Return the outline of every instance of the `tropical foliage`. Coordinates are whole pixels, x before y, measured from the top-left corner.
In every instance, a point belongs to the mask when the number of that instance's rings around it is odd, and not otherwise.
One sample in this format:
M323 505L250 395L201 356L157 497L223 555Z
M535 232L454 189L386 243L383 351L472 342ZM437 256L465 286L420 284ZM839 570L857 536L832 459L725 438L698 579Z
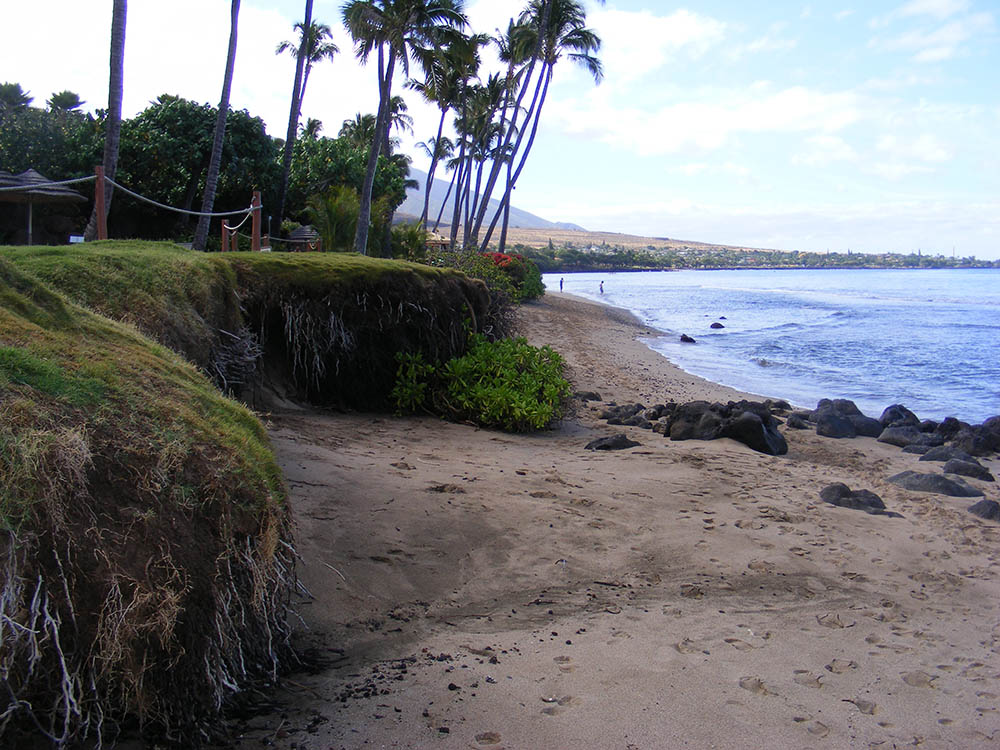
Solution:
M483 335L472 335L467 353L438 365L428 364L420 354L397 354L397 380L392 395L399 411L426 410L486 427L494 427L513 432L525 432L544 429L561 417L570 388L564 376L565 365L561 356L549 347L534 348L523 338L489 341Z

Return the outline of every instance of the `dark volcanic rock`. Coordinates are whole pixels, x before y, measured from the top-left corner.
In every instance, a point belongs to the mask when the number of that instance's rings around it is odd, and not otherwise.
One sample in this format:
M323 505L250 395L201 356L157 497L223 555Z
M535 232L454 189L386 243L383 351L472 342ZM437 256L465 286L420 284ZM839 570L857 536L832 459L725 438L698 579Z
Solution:
M585 401L595 401L599 402L603 400L602 399L599 393L590 391L579 391L574 394L576 398Z
M751 411L744 411L723 426L722 435L738 441L757 451L770 455L782 455L788 452L787 443L781 434L774 427L769 425L757 414Z
M937 474L927 474L910 471L905 471L888 478L888 481L908 490L932 493L955 497L974 497L983 496L982 492L970 486L961 480L948 478Z
M671 419L670 436L671 440L687 440L691 439L706 440L713 440L719 437L722 424L722 419L717 410L713 410L713 406L718 406L720 410L722 405L714 405L704 401L694 401L679 406Z
M1000 504L993 500L985 499L968 508L968 512L986 520L995 521L1000 521Z
M939 423L933 420L926 419L920 422L919 428L922 432L927 433L934 432L938 429Z
M845 417L830 410L821 412L815 417L816 429L816 434L821 436L833 438L853 438L857 436L856 430L850 420Z
M902 426L907 426L918 427L921 421L908 409L902 405L896 404L886 408L878 421L885 427Z
M713 322L710 326L711 329L723 329L726 327L721 323L717 322Z
M962 429L952 437L949 441L953 446L973 456L988 456L993 452L992 441L977 428Z
M861 510L871 514L885 514L885 505L879 496L868 490L852 490L846 485L842 483L834 483L821 490L820 497L823 501L839 507Z
M883 430L880 422L873 418L860 414L858 415L852 415L847 417L853 426L858 436L878 438Z
M595 439L586 445L586 450L620 450L640 446L641 443L631 440L624 434L618 434L613 436Z
M995 482L995 479L988 469L977 462L974 463L954 458L945 463L943 470L946 473L964 476L988 482Z
M885 428L877 438L879 442L887 443L902 448L915 443L921 444L924 436L916 426L892 426Z
M610 420L614 419L619 420L619 424L628 419L643 411L645 407L641 404L610 405L600 413L600 419Z
M946 462L952 459L957 459L968 462L973 462L978 463L974 457L950 445L945 445L929 448L919 460L922 461L929 461Z
M791 429L808 429L809 425L800 415L792 413L786 420L786 426Z
M925 454L934 449L929 446L917 444L911 444L902 448L902 452L913 454ZM922 457L920 460L924 460Z
M971 425L963 422L953 417L947 417L936 427L934 431L941 435L947 440L952 438L961 431L970 429Z
M779 411L787 412L791 411L792 407L787 401L779 399L779 400L766 399L764 403L772 412Z
M680 339L681 343L696 343L695 339L686 334L681 334Z

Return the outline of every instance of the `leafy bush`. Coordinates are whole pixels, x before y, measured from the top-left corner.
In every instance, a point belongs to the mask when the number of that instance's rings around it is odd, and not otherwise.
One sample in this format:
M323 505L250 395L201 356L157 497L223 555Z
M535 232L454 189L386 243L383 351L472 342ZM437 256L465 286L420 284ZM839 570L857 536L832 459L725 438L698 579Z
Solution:
M482 255L492 262L494 266L502 271L509 280L515 292L514 296L517 301L525 301L538 298L544 294L544 286L541 280L541 273L536 264L520 255L496 252L487 252Z
M397 259L407 260L415 262L425 262L427 253L427 239L428 233L420 223L405 223L393 227L391 240L392 246L392 258Z
M391 397L402 412L425 408L455 419L514 432L539 430L549 426L562 415L563 404L569 392L569 384L563 376L564 362L561 356L549 347L534 348L523 338L488 341L483 335L473 334L467 353L438 366L427 364L420 354L398 353L397 381Z
M338 185L331 188L325 193L312 196L307 203L306 214L322 238L324 251L343 251L352 249L360 205L357 191L351 186Z
M490 295L490 304L486 320L480 322L480 330L493 340L511 336L515 329L514 301L518 299L518 293L509 275L485 256L474 252L455 252L445 251L437 254L429 261L431 265L438 267L453 268L462 272L471 278L478 279L485 283Z

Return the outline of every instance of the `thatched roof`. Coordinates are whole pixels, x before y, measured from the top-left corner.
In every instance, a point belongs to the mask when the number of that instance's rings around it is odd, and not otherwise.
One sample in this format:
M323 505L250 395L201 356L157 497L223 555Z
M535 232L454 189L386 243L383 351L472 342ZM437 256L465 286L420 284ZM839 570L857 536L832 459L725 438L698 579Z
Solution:
M87 197L65 185L46 185L50 180L32 168L18 175L0 171L0 188L21 188L17 190L0 190L0 202L29 203L41 203L75 201L86 201Z
M314 242L320 237L318 233L311 225L304 225L292 231L287 239L288 242L297 242L299 243Z

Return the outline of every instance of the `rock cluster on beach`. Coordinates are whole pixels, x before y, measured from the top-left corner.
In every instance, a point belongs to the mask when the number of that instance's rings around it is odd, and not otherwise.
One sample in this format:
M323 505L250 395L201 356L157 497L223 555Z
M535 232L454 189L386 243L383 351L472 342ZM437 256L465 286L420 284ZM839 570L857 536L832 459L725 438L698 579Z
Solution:
M757 402L743 400L724 404L695 401L684 403L669 402L648 408L639 403L622 405L610 404L599 415L611 425L637 426L663 435L673 440L713 440L727 437L738 441L759 452L771 455L784 455L788 449L787 443L777 428L779 423L772 411L785 411L791 407L786 403L773 401Z

